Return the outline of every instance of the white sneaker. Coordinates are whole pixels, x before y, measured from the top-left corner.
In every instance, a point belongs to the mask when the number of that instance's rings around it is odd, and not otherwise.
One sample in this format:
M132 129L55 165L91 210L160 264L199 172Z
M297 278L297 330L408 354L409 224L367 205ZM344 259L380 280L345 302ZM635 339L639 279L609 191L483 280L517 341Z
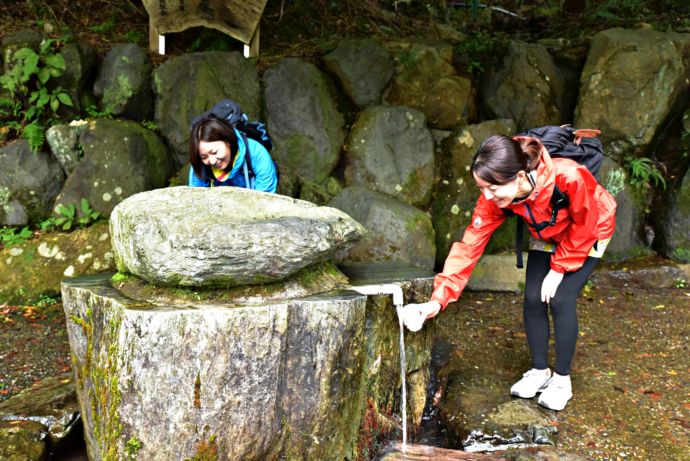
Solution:
M539 392L546 388L546 386L551 377L551 373L548 368L541 370L534 368L523 374L523 378L513 385L510 390L511 395L523 398L532 398Z
M568 402L572 397L572 389L570 377L568 375L564 376L554 373L552 377L548 382L538 401L539 404L547 408L558 411L563 410Z

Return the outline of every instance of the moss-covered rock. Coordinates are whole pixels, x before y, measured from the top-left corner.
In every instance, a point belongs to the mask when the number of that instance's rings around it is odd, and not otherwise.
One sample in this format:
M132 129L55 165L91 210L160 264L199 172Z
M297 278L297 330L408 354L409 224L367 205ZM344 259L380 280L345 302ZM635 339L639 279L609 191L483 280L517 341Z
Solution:
M298 176L317 183L325 180L337 165L345 136L343 116L338 109L333 94L335 90L324 74L314 65L296 58L285 58L265 71L264 76L268 126L271 134L275 141L275 148L273 152L280 164L285 166Z
M68 233L56 232L41 234L21 244L0 249L0 303L29 304L38 300L41 295L54 296L60 294L60 284L63 279L81 275L114 270L114 264L107 221L101 221L89 227Z
M90 459L118 460L134 452L139 459L155 460L180 459L306 460L359 459L360 433L368 414L385 415L392 411L400 393L399 328L389 296L368 297L347 289L297 298L301 293L283 291L285 298L275 299L259 294L252 297L241 295L231 299L214 290L198 295L180 295L179 303L167 303L164 296L134 299L145 291L128 289L143 286L122 273L113 279L107 276L86 277L65 282L61 288L86 439ZM412 406L410 421L419 423L421 416L419 398L427 389L433 321L422 332L407 336L407 372L422 378L408 381L409 395L418 397ZM408 302L419 302L429 296L432 277L416 269L390 281L400 284ZM342 274L329 264L300 276L302 285L327 289L326 280L342 280Z

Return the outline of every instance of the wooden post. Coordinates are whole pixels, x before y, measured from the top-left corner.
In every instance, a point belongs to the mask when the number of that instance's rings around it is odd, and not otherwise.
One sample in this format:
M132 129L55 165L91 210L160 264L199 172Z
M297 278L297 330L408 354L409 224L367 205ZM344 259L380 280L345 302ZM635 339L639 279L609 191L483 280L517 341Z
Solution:
M149 47L151 51L155 51L162 55L166 54L165 53L165 36L158 33L158 29L152 23L151 19L149 19Z
M245 58L254 57L258 57L259 53L260 38L259 25L257 25L256 29L249 43L244 45L244 54Z

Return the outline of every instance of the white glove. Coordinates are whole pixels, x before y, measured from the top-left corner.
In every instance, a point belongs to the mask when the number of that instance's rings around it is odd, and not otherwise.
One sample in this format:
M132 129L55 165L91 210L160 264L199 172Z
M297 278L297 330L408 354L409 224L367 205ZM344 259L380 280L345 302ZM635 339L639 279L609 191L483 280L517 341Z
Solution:
M429 301L429 302L417 304L409 304L399 309L398 315L401 316L404 325L411 331L415 332L420 330L427 319L432 318L437 315L441 308L439 301Z
M542 285L541 294L541 298L542 302L549 303L556 293L557 289L563 278L564 274L557 272L551 269L544 279Z

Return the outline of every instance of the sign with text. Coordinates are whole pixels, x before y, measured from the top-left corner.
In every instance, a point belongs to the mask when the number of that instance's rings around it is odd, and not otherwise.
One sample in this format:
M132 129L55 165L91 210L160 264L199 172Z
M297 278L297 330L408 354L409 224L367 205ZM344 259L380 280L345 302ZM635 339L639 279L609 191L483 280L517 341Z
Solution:
M250 42L257 28L267 0L142 0L149 17L151 26L161 35L174 32L180 32L192 27L207 27L216 29L246 44Z

